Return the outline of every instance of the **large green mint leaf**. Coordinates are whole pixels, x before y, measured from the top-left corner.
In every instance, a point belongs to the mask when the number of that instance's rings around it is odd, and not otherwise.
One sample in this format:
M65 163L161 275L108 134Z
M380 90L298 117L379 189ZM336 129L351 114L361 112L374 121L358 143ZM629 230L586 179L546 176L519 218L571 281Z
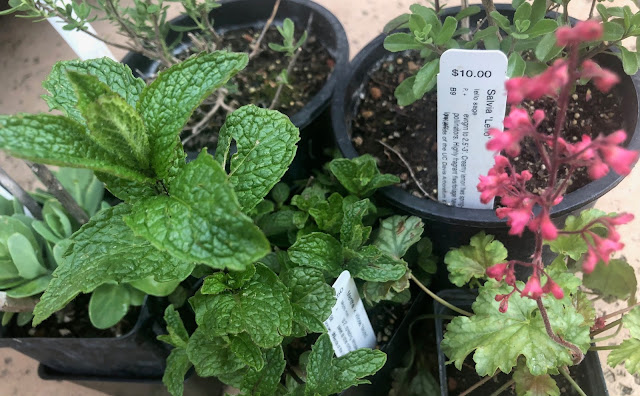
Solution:
M608 366L614 367L625 361L625 367L629 373L633 375L640 372L640 339L634 338L624 340L616 349L611 351L607 359Z
M121 97L109 89L107 85L99 81L97 77L69 71L69 78L76 90L78 97L78 108L80 109L90 131L90 137L106 151L114 155L124 163L133 168L147 169L149 165L149 159L150 149L146 130L142 120L134 108Z
M368 213L372 205L368 199L364 199L350 204L343 202L344 208L344 216L342 225L340 231L340 241L345 248L356 249L364 243L369 238L372 228L369 226L363 226L363 219Z
M583 282L584 286L592 290L603 297L606 301L621 300L625 300L635 295L637 288L637 280L635 274L634 268L623 259L611 259L608 265L600 262L591 273L583 275Z
M284 336L289 335L291 331L293 314L289 298L289 290L277 277L275 273L262 264L257 264L255 276L240 289L213 295L198 294L189 300L196 314L196 321L201 329L206 329L207 333L216 336L221 336L231 334L239 334L246 331L258 346L266 348L272 347L281 343Z
M242 207L245 213L254 208L269 192L285 173L295 156L299 134L298 128L293 125L287 116L276 111L260 108L253 105L248 105L240 108L227 116L225 123L220 131L218 145L216 151L216 158L222 165L226 166L232 141L236 143L237 152L230 158L230 179Z
M367 154L353 159L335 159L329 164L329 168L341 184L351 193L361 197L369 196L379 188L395 184L401 181L395 175L380 174L375 160L372 156Z
M379 350L363 349L356 350L338 358L334 358L333 348L328 334L322 334L312 347L307 368L307 381L304 395L310 396L320 395L324 396L334 394L352 386L369 383L364 377L375 374L386 362L386 355Z
M271 396L276 394L276 390L279 384L286 365L282 345L265 351L263 353L264 366L260 370L256 369L249 369L244 375L242 380L241 389L245 395L258 396Z
M142 117L149 133L149 142L151 146L151 164L159 178L165 178L169 175L168 165L176 156L175 146L179 145L178 136L198 105L215 90L222 86L234 75L245 67L248 61L248 54L217 51L213 53L201 53L186 60L160 73L156 79L142 91L137 106L137 110Z
M239 334L230 336L230 347L233 353L248 366L257 370L262 370L265 364L260 347L255 344L247 333L241 333Z
M293 313L293 321L303 326L306 332L297 336L303 336L308 332L322 333L326 331L323 322L330 316L332 308L335 303L335 290L326 282L322 271L316 269L303 267L295 267L280 274L281 281L288 287L291 294L291 302Z
M71 237L72 244L66 252L64 258L54 272L49 286L34 309L34 326L38 324L65 305L81 292L89 293L99 286L108 282L125 283L153 276L158 281L184 280L191 272L195 264L174 259L167 254L156 249L147 240L135 236L129 227L123 222L123 216L130 214L132 208L124 203L115 207L106 209L100 212Z
M402 258L410 247L419 241L423 231L424 226L420 218L413 216L392 216L381 221L378 233L373 243L375 245L383 251L398 259Z
M0 116L0 148L17 157L51 165L88 168L93 170L111 174L122 178L142 182L152 182L144 173L126 166L121 165L118 159L93 142L88 135L84 126L66 117L47 114L29 115L23 114L15 116Z
M168 335L157 336L159 340L166 342L178 348L186 348L189 338L187 331L178 312L175 309L173 305L170 305L165 309L164 318L167 327Z
M162 380L167 389L172 396L183 396L184 388L185 375L192 366L190 361L184 348L174 348L167 359L167 365Z
M205 329L198 327L189 340L186 351L189 359L194 366L198 375L202 377L206 377L217 376L233 372L245 367L245 363L232 352L228 342L225 338L209 335Z
M336 277L344 270L343 265L344 256L343 255L343 249L339 241L327 234L316 232L299 237L288 251L289 257L292 262L301 266L317 268L327 272L331 277Z
M473 305L474 315L470 317L457 317L448 325L442 345L443 350L459 370L468 355L475 351L473 358L476 364L476 370L480 376L493 375L498 369L507 374L515 367L520 356L524 356L530 373L535 376L546 374L560 366L572 364L571 354L568 349L558 344L547 335L543 321L538 312L536 302L532 299L520 297L517 293L510 298L507 313L499 313L499 303L494 300L496 295L511 292L511 287L506 285L500 286L489 280L479 291L479 296ZM584 323L584 319L571 304L565 305L552 297L544 299L553 331L567 341L576 345L584 352L590 347L589 326ZM525 286L519 281L518 285L521 290Z
M536 376L531 375L525 364L524 365L521 359L513 375L515 382L517 395L522 396L560 396L560 391L554 379L548 374Z
M553 252L569 256L574 260L578 260L588 249L587 245L583 238L578 234L570 234L568 235L559 235L554 241L545 241L550 247ZM590 209L581 212L579 216L568 216L565 222L564 231L576 231L583 228L596 219L607 215L606 213L597 209Z
M128 66L107 58L101 58L82 61L78 60L64 61L56 63L48 77L43 83L43 87L50 92L51 96L43 96L51 110L55 109L63 111L69 117L82 124L84 120L80 112L77 108L77 97L67 73L71 71L97 77L101 82L105 84L114 92L126 100L130 106L135 107L141 92L147 86L142 79L133 77L132 73Z
M164 195L142 199L134 207L131 214L125 220L135 233L150 241L157 249L164 250L176 258L205 264L214 268L226 268L241 270L270 252L270 243L249 217L243 214L223 169L210 155L203 151L197 159L186 165L183 171L174 180L169 189L169 196Z
M368 245L356 252L347 250L348 259L346 267L354 278L362 279L367 281L384 282L397 280L407 273L408 267L406 263L402 260L397 259L373 245Z
M344 214L343 207L343 197L337 193L333 193L329 198L318 203L314 207L309 208L308 212L312 217L314 219L320 230L333 234L339 234L343 221Z
M458 286L462 286L474 278L483 278L487 268L493 265L504 261L507 257L507 250L501 242L494 240L494 236L481 232L471 238L470 244L447 252L444 260L447 266L449 273L449 280L454 284Z

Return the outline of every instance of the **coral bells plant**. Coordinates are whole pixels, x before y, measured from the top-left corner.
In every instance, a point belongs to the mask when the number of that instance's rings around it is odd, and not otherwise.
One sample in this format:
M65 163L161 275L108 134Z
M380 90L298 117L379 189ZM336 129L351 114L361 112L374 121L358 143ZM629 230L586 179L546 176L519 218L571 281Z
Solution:
M470 281L472 286L479 286L479 295L473 306L473 314L458 310L463 316L457 317L448 325L442 348L459 369L472 351L478 374L491 377L499 371L509 373L515 368L513 380L518 394L529 394L532 375L544 389L535 394L558 395L559 391L551 375L559 372L567 377L579 394L585 394L569 376L567 367L581 362L587 350L612 349L607 362L613 367L624 361L632 375L640 371L640 311L635 300L636 284L633 268L622 259L611 258L624 247L616 227L631 222L632 214L609 214L593 209L584 211L578 216L569 216L562 230L551 219L552 208L560 203L577 170L585 168L592 179L602 178L612 170L621 175L629 174L639 154L621 146L628 138L622 130L594 137L584 136L572 144L562 137L569 100L577 81L590 79L596 88L606 93L619 81L617 76L588 59L581 61L579 50L603 35L603 25L592 20L556 30L557 43L566 47L566 58L557 60L538 76L511 78L506 84L511 111L504 121L505 131L493 129L486 148L496 151L495 163L486 176L480 176L478 187L484 204L499 197L500 207L496 209L497 217L507 220L511 235L521 235L528 228L535 236L535 249L529 261L507 260L508 253L501 243L482 233L472 238L470 245L449 252L445 258L452 282L460 287ZM546 188L527 191L527 183L533 176L529 170L517 171L511 160L520 154L521 144L525 138L534 142L548 175ZM551 96L557 103L557 113L553 129L538 128L547 115L538 109L531 115L520 106L524 100L535 100ZM629 328L632 337L620 345L599 347L591 345L611 337L595 338L597 334L617 326ZM598 317L587 294L608 300L627 300L629 308ZM543 249L547 246L558 256L549 266L542 262ZM525 283L515 275L517 266L524 267L531 273ZM581 269L583 273L582 280L573 274ZM610 324L606 320L618 317Z

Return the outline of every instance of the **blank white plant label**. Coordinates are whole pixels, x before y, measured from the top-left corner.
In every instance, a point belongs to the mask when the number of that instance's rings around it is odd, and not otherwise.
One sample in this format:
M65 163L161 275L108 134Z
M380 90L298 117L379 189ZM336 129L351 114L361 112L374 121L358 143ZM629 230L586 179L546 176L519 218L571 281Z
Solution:
M451 206L476 209L493 209L493 201L486 204L480 203L480 193L476 190L480 175L485 175L493 165L493 152L486 149L486 144L490 138L489 129L496 128L502 130L505 113L507 96L505 86L508 59L500 50L470 50L452 49L444 52L440 59L439 73L437 77L438 135L438 200Z
M349 352L362 348L374 348L376 344L376 337L353 279L348 271L343 271L334 283L333 287L336 291L336 303L332 309L331 316L323 323L327 328L333 347L335 353L337 357L343 356Z

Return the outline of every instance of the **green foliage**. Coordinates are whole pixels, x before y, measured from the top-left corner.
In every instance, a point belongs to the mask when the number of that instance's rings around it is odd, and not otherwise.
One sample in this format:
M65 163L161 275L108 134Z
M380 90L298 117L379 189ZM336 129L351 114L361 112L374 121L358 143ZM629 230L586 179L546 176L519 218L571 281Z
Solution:
M548 374L546 374L535 376L530 373L527 367L523 362L522 358L513 374L513 378L515 381L516 391L517 395L524 396L560 396L560 391L554 379Z
M494 239L493 235L486 235L483 231L471 238L470 244L450 251L445 256L444 261L449 272L449 280L454 284L458 286L462 286L475 278L483 279L487 268L494 265L505 261L507 257L507 251L502 243Z
M629 330L631 337L623 341L616 349L612 350L607 359L607 363L612 367L616 366L625 361L625 367L629 373L633 375L640 372L640 308L636 307L623 317L622 321L625 328Z
M359 197L366 197L370 195L377 189L400 182L396 176L384 174L380 174L375 159L369 155L363 155L350 160L348 159L335 159L329 164L329 168L333 174L349 193L353 194Z
M637 280L635 274L634 268L623 259L611 259L609 264L599 263L592 272L583 276L583 285L588 288L607 301L624 300L634 297L637 289Z
M293 57L296 51L303 46L307 38L307 31L304 31L300 38L296 42L294 38L295 28L294 22L289 17L284 19L282 26L276 26L283 40L282 44L268 43L269 48L275 51L286 53L288 57Z
M569 257L574 260L579 260L588 250L588 246L582 237L578 234L567 234L563 235L559 235L558 238L552 241L545 241L550 247L552 251ZM575 216L571 215L566 218L564 231L575 231L580 230L598 218L607 214L597 209L589 209L581 212L579 216ZM598 224L590 229L595 231L599 229L604 229L604 227Z

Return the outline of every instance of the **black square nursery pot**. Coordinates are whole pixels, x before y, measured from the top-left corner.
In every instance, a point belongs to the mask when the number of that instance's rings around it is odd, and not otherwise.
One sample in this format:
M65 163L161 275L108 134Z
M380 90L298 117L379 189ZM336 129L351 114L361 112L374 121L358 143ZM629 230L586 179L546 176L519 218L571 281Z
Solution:
M597 351L590 351L585 355L585 359L579 365L570 367L571 375L581 388L587 395L600 396L609 396ZM441 349L440 344L443 338L445 326L442 318L435 318L438 354L439 372L439 377L441 396L449 396L447 367L446 363L447 359ZM466 310L471 311L471 307L477 296L477 291L461 289L450 289L439 292L438 296L457 307ZM456 315L456 313L434 300L433 311L435 315ZM491 394L481 387L471 393L471 395ZM562 375L553 376L556 381L565 380ZM508 378L507 375L501 374L500 378ZM456 367L450 366L452 371L457 371Z
M105 338L75 338L31 337L11 338L6 334L7 329L0 326L0 348L9 347L38 361L42 366L38 369L53 379L59 377L92 380L159 381L163 376L169 349L155 338L164 332L161 327L162 311L160 302L154 298L147 297L141 307L138 318L133 328L127 333L119 337Z
M349 60L349 46L345 30L336 17L325 8L309 0L287 0L280 3L273 25L280 25L285 18L291 18L296 26L306 26L309 17L314 16L308 32L314 35L334 61L333 71L329 75L322 88L306 103L304 107L290 117L291 122L300 129L300 139L296 156L285 177L289 180L303 179L311 175L311 169L320 167L328 158L323 150L332 145L331 124L329 104L339 77L345 74ZM257 30L262 28L272 12L276 0L222 0L219 7L211 11L210 15L214 21L214 27L221 36L230 31L252 28ZM135 77L148 78L157 72L160 66L160 62L130 51L121 61L132 69ZM171 20L172 25L185 26L195 26L191 17L184 15ZM175 50L175 54L183 53L191 44L186 34ZM172 31L167 35L167 42L172 42L177 39L179 33ZM210 153L216 147L208 147Z
M467 244L472 236L481 231L492 234L506 246L512 259L526 260L533 251L533 234L526 230L522 237L509 235L506 220L499 219L493 210L485 210L458 208L427 199L419 198L395 185L381 189L378 195L389 204L402 212L418 216L425 220L425 236L432 240L436 256L443 257L452 248ZM351 140L351 127L372 72L384 61L398 56L384 49L383 44L386 35L382 34L369 43L351 62L349 70L340 77L332 102L331 115L336 143L343 156L353 158L359 156ZM640 124L638 124L640 95L640 73L630 77L624 73L621 62L617 57L611 54L602 54L595 59L601 66L611 69L621 77L621 81L614 89L614 94L621 96L624 116L624 128L629 133L626 148L636 150L640 149ZM616 186L624 178L610 171L606 177L594 181L566 195L561 203L553 208L551 215L557 225L561 226L568 215L593 206L596 200ZM512 19L514 12L510 5L497 5L498 11ZM461 10L458 6L442 10L441 18L452 16ZM471 25L475 25L484 14L480 13L471 17ZM554 256L547 251L544 258L545 262L550 262ZM446 284L446 279L438 279Z

